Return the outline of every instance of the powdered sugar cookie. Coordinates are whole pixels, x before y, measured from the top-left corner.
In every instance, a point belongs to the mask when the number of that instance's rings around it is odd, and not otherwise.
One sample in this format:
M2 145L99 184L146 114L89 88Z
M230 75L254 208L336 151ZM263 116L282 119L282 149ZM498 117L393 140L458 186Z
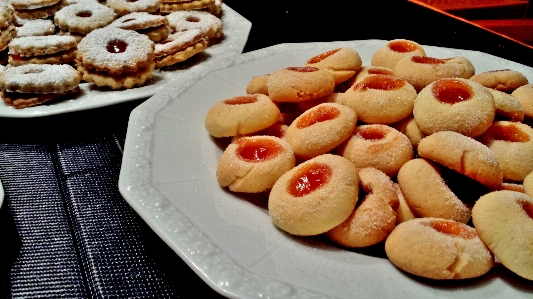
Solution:
M5 28L12 24L13 23L14 11L13 6L8 2L3 1L1 2L0 3L0 28Z
M159 42L155 46L155 52L154 50L156 67L160 68L182 62L199 53L203 52L208 47L208 41L205 39L203 34L198 30L190 30L188 31L178 32L171 34L165 39Z
M78 52L77 59L79 64L78 69L82 74L84 80L95 83L99 86L108 86L114 89L123 88L129 88L142 85L152 77L152 72L155 66L153 59L154 55L154 43L146 36L131 30L125 30L110 26L91 31L78 45Z
M55 4L43 6L42 7L27 9L15 9L15 15L20 18L30 20L41 19L45 19L51 17L67 4L66 3L65 0L59 1L53 0L55 1L43 1L48 4L54 2ZM31 3L32 1L28 2Z
M159 8L161 13L168 13L176 11L187 10L196 10L205 9L215 4L215 0L160 0L160 4Z
M110 24L110 26L114 26L123 29L130 30L134 30L139 33L147 35L152 41L157 42L166 39L170 33L170 29L168 25L168 20L163 16L158 15L150 14L146 12L132 12L117 19Z
M16 27L13 25L9 25L8 27L1 30L0 33L0 51L1 51L7 48L9 44L16 36L17 30L16 32Z
M31 36L16 38L12 40L9 46L9 64L15 66L32 63L37 64L62 64L71 63L75 59L77 52L76 48L77 44L76 40L72 37L68 36L49 35L45 36Z
M134 1L126 0L107 0L106 5L113 9L119 16L123 16L130 13L135 12L141 12L154 13L159 10L159 0L138 0Z
M117 16L114 10L105 5L92 2L80 2L80 3L69 5L63 8L56 13L54 17L54 22L63 30L85 35L94 30L108 25L115 20Z
M37 105L70 94L79 92L79 85L80 79L79 75L75 69L68 65L56 65L29 64L20 66L7 68L0 77L0 83L2 91L2 97L5 103L16 108L22 108Z
M39 19L37 20L32 20L25 22L22 26L17 28L17 37L38 36L53 35L56 29L55 23L48 19Z
M198 29L210 40L210 44L219 39L223 36L223 24L221 19L207 12L192 10L183 10L181 11L176 11L169 14L166 17L173 32L177 32Z

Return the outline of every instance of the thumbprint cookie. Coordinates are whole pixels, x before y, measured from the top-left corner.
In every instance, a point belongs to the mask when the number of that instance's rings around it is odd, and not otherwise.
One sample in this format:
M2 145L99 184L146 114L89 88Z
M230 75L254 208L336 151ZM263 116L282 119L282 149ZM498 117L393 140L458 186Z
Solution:
M355 207L358 199L359 181L358 171L352 163L343 157L329 154L324 154L302 163L282 175L274 185L269 195L268 208L271 219L276 226L286 232L293 235L308 236L321 234L327 232L347 219Z
M326 70L332 74L335 84L339 84L351 78L362 66L362 61L360 55L353 48L340 48L328 51L315 56L307 60L305 64L307 66L311 66Z
M220 101L214 104L208 111L205 118L205 126L208 132L214 137L230 137L238 135L243 135L253 133L267 128L278 122L280 113L279 109L275 103L271 101L269 97L261 94L253 94L255 95L238 96Z
M371 65L385 67L390 69L394 69L394 67L398 61L407 56L412 56L416 55L420 56L424 56L426 55L425 51L421 45L411 40L399 39L388 41L388 42L374 53L371 59Z
M454 63L449 60L442 59L426 56L412 56L401 59L393 69L393 75L406 81L413 85L417 92L423 89L424 87L433 82L440 79L447 78L461 77L464 68L459 64Z
M486 145L495 155L503 171L503 179L507 181L512 181L519 182L523 181L526 176L533 171L533 128L525 124L519 122L501 121L496 121L491 126L484 134L477 138L480 142Z
M491 270L494 264L494 256L482 241L475 229L465 224L451 220L436 218L419 218L400 223L390 234L385 242L385 251L389 260L400 269L417 276L439 280L452 280L473 278L482 276Z
M318 99L332 94L335 87L335 82L333 77L328 71L320 69L316 67L306 66L301 67L288 67L275 71L268 77L267 81L268 93L271 99L276 102L297 102Z
M341 145L335 149L335 153L344 157L351 161L357 168L372 167L381 170L390 177L394 177L398 172L402 165L413 158L414 154L413 148L410 141L406 136L390 126L379 124L369 124L356 127L351 137Z
M329 152L342 143L351 136L357 121L357 114L349 107L334 103L323 103L306 111L296 118L288 128L286 134L286 140L293 148L297 157L305 160Z
M386 75L369 75L344 92L342 99L342 103L352 108L357 114L359 120L366 123L390 124L398 121L412 114L414 103L417 93L413 86L406 81L401 79Z
M427 86L419 92L414 102L413 112L415 120L422 131L428 135L441 131L454 131L473 138L479 136L489 128L495 118L496 112L495 104L492 94L482 85L472 80L459 78L439 79Z
M514 90L511 94L511 96L515 97L520 103L522 107L524 110L524 118L531 120L533 119L533 84L526 84Z
M296 162L293 150L285 141L277 137L269 136L252 136L240 138L233 142L226 148L219 161L216 172L217 180L222 187L227 187L234 192L257 193L271 189L280 176L294 167Z

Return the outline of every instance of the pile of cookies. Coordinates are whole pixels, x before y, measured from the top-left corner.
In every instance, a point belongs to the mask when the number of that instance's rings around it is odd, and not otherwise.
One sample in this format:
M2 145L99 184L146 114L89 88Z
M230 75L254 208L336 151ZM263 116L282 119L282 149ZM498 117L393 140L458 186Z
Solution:
M59 98L74 98L79 86L71 86L72 82L87 82L102 88L116 89L127 89L145 85L152 78L154 70L172 66L185 61L214 44L220 42L223 37L222 8L221 0L172 1L148 0L131 1L127 0L0 0L0 89L5 104L18 108L33 106ZM55 83L30 79L42 72L50 73L59 72L63 74L53 76Z
M205 127L211 136L229 142L217 165L216 177L220 186L238 193L261 193L268 197L268 211L273 223L284 232L298 236L325 236L334 244L347 249L381 247L395 266L414 275L437 280L466 279L486 275L498 262L524 279L533 280L533 94L533 86L521 72L506 69L478 73L467 57L429 57L422 46L414 41L398 39L389 41L374 53L370 65L365 65L355 48L337 48L309 58L303 65L291 66L251 78L243 94L216 103L205 114Z

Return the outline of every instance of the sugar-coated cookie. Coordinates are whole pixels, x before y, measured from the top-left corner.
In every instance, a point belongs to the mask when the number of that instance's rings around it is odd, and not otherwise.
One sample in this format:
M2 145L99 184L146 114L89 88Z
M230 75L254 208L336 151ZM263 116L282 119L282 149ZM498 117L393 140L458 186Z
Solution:
M390 126L379 124L369 124L356 127L351 137L336 149L335 153L346 158L356 165L357 168L372 167L381 170L389 176L394 177L398 172L402 165L413 158L414 154L413 148L410 141L406 136Z
M515 97L507 93L490 88L487 88L492 95L495 103L496 118L509 120L514 121L522 122L525 116L523 107L519 100Z
M476 139L486 145L494 153L503 172L503 179L509 181L522 182L527 175L533 171L533 128L525 124L519 122L501 121L495 121L487 131Z
M289 67L274 71L267 79L268 94L273 101L278 102L297 102L311 100L331 95L335 87L335 82L333 77L328 71L320 69L316 67L304 66L300 67Z
M413 86L406 81L392 76L384 75L369 75L345 91L342 97L342 103L352 108L357 114L360 121L368 123L390 124L398 121L412 114L414 103L417 93Z
M331 230L327 232L327 236L334 242L343 246L353 248L358 248L371 246L383 241L395 227L396 219L395 209L399 206L399 200L392 181L386 174L381 171L374 168L362 168L358 170L360 186L367 194L346 220Z
M473 75L470 79L483 85L483 86L505 92L511 92L520 87L524 85L528 84L528 79L520 72L515 70L507 69L503 69L499 70L493 70Z
M387 67L385 68L393 69L397 62L401 59L407 56L412 56L416 55L420 56L424 56L426 55L425 51L421 45L411 40L399 39L388 41L388 42L374 53L371 59L371 65L376 66Z
M253 94L255 95L238 96L215 103L208 111L205 118L205 127L210 134L215 137L228 137L253 133L265 129L278 122L280 112L277 106L271 101L269 97L261 94Z
M434 217L454 220L459 222L466 223L470 220L471 214L470 208L461 201L446 184L441 175L441 166L428 160L421 158L416 158L405 163L399 171L397 178L399 186L408 205L416 216L421 217Z
M482 143L474 139L452 131L441 131L428 136L421 140L417 148L419 156L425 158L429 159L456 171L473 179L490 188L497 188L503 183L503 171L494 152Z
M480 135L488 129L494 120L496 113L495 103L492 94L483 86L476 82L467 79L457 78L451 78L447 79L440 79L426 86L423 90L419 92L414 102L413 115L419 127L425 134L429 135L441 131L454 131L470 137L476 137Z
M293 148L297 157L305 160L329 152L349 138L354 130L357 122L357 114L349 107L334 103L323 103L306 111L296 118L288 128L286 134L286 140Z
M505 191L495 191L482 196L476 202L472 210L472 221L479 236L504 266L525 279L533 280L533 198L523 193L503 190Z
M399 268L414 275L427 278L441 280L464 279L479 277L485 274L494 266L494 256L480 239L475 229L463 223L439 218L420 218L407 221L400 224L391 232L385 243L385 251L390 261Z
M289 234L305 236L316 235L327 232L347 219L352 212L358 199L359 187L359 178L357 169L351 162L340 156L327 154L318 156L299 165L282 175L274 185L269 195L268 208L271 219L276 226Z
M279 178L283 174L294 167L296 163L294 153L290 145L280 138L271 136L251 136L249 137L243 137L233 142L226 148L218 162L216 173L217 179L219 183L222 187L227 187L234 192L258 193L270 189Z
M529 119L529 120L533 119L533 84L526 84L514 90L511 94L511 96L516 98L520 103L524 111L524 118Z
M328 51L315 56L307 60L305 64L307 66L311 66L326 70L332 74L335 84L339 84L351 78L362 66L362 61L358 52L351 48L345 47Z
M533 198L533 171L524 178L523 185L523 189L524 193Z

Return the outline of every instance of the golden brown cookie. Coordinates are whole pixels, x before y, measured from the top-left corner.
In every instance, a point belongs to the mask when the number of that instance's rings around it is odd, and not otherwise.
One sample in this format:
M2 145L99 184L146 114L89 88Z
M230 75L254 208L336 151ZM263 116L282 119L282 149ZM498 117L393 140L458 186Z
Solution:
M332 94L335 87L335 82L333 77L328 71L313 67L306 66L302 67L289 67L277 70L270 74L267 80L268 93L271 99L276 102L297 102L318 99Z
M204 35L198 30L188 30L190 31L177 32L169 35L167 38L156 43L154 52L156 65L157 68L161 68L185 61L195 55L204 51L208 47L208 42Z
M533 84L526 84L514 90L511 94L511 96L516 98L520 103L524 111L524 118L529 119L529 120L533 119Z
M524 85L528 84L528 79L521 72L509 69L503 69L501 70L494 70L481 73L474 75L470 79L477 82L486 87L495 89L500 91L507 92L511 92L520 87Z
M346 159L335 155L324 154L300 164L281 176L274 185L270 193L268 203L268 210L273 223L282 230L293 235L310 236L324 233L346 220L352 212L358 199L359 185L358 171L352 163Z
M465 279L482 276L492 269L494 262L494 257L481 240L475 229L463 223L439 218L421 218L407 221L400 224L391 232L385 243L385 251L390 261L400 269L417 276L440 280Z
M492 94L483 86L476 82L467 79L457 78L451 78L447 79L440 79L430 84L417 94L414 104L413 112L415 120L422 131L428 135L441 131L454 131L472 137L477 137L487 130L493 122L496 113L494 100Z
M420 157L429 159L456 171L473 179L490 188L497 188L503 183L503 171L494 152L482 143L474 139L453 131L441 131L428 136L421 140L418 146L418 153Z
M351 78L362 66L362 61L358 52L351 48L344 47L325 52L315 56L307 60L304 65L326 70L332 74L335 84L339 84Z
M390 69L394 69L394 67L399 60L407 56L412 56L416 55L421 56L426 56L425 52L422 46L414 41L402 39L395 39L388 42L374 53L371 59L371 65L385 67Z
M487 246L504 266L525 279L533 280L533 233L533 199L524 193L509 191L494 191L483 196L476 201L472 211L472 221L479 236Z

